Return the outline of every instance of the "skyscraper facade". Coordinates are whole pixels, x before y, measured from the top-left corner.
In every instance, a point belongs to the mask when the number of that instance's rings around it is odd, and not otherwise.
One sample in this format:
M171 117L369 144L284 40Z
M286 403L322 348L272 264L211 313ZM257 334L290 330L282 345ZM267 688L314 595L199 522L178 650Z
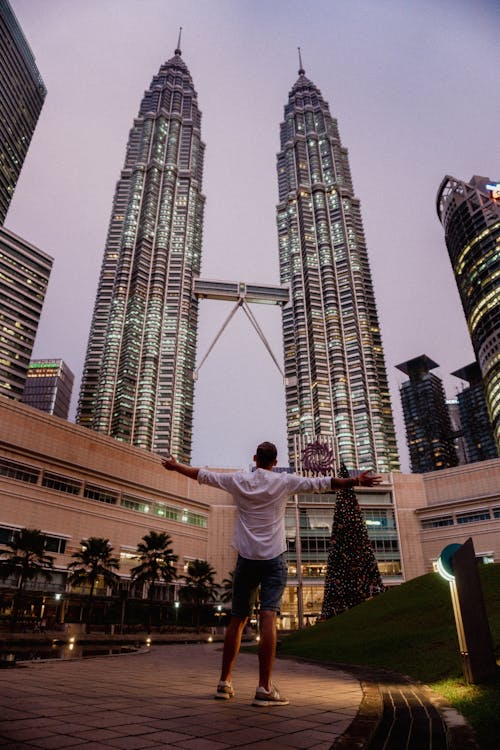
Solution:
M349 467L372 468L378 471L398 470L399 465L387 376L359 200L354 193L347 151L341 144L337 123L319 89L307 78L301 64L298 78L289 95L280 132L281 149L277 159L279 198L277 214L281 282L290 286L290 302L282 312L289 454L292 466L297 464L293 438L298 435L333 435L337 456Z
M468 386L459 391L457 398L460 415L460 428L465 444L466 462L470 463L497 458L499 454L496 447L491 423L488 412L485 398L481 372L477 362L474 362L452 373L455 376L467 382Z
M51 257L11 232L4 227L0 227L0 394L16 400L22 399L26 378L53 262Z
M191 445L198 304L192 292L193 280L200 270L204 199L202 185L204 147L200 133L201 116L192 79L178 46L173 57L161 67L144 96L129 136L124 167L116 188L84 367L77 419L79 423L139 447L161 453L169 451L180 460L189 461Z
M37 359L30 362L27 373L27 377L22 398L22 402L32 407L67 420L69 413L74 377L73 373L62 359Z
M397 365L398 369L410 377L402 385L400 390L412 473L424 473L457 466L458 461L454 439L454 435L442 380L430 371L439 366L425 354Z
M487 405L494 432L497 448L500 452L500 251L500 184L485 177L474 176L468 183L447 175L441 183L437 197L437 212L444 229L446 243L477 361L481 371Z
M38 69L32 52L8 1L0 0L0 224L4 223L7 212L46 95L46 89Z

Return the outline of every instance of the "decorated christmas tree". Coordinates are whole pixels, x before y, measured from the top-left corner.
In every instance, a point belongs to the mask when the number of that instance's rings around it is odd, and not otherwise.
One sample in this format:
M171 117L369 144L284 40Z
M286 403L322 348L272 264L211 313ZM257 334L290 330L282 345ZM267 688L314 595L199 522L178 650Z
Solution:
M373 548L369 540L365 522L352 487L337 491L337 498L335 506L330 548L328 558L321 618L328 619L385 590L377 565ZM342 463L339 476L349 478L349 473Z

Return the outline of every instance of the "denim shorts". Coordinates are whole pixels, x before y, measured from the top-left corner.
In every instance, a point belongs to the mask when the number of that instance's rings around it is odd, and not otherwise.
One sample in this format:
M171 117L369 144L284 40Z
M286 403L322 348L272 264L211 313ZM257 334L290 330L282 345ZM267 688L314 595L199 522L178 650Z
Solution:
M232 615L242 618L249 617L257 601L260 586L260 610L279 612L283 593L287 579L287 568L283 554L269 560L250 560L238 555L236 567L233 578Z

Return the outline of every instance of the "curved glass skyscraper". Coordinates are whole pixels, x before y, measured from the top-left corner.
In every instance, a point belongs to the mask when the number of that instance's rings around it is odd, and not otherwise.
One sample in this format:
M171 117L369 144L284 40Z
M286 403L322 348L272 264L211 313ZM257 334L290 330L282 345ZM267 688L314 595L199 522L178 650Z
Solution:
M467 183L447 175L441 183L437 197L437 212L445 232L445 239L476 357L481 370L486 400L495 435L497 448L500 453L500 184L485 177L475 176Z
M0 225L3 225L47 92L31 50L8 0L0 0Z
M290 285L290 303L283 308L283 326L288 436L291 464L295 463L294 435L332 435L337 455L347 466L386 472L399 469L397 449L384 357L359 201L354 194L347 151L341 144L337 123L319 89L307 77L301 65L298 79L290 92L281 127L281 149L277 161L279 200L277 211L281 281Z
M200 133L201 114L190 73L182 58L180 49L176 49L173 57L161 67L144 96L129 136L124 167L116 188L84 367L77 420L81 424L142 448L161 453L169 451L181 461L189 461L191 445L198 304L192 293L193 277L199 274L204 203L202 188L204 146Z

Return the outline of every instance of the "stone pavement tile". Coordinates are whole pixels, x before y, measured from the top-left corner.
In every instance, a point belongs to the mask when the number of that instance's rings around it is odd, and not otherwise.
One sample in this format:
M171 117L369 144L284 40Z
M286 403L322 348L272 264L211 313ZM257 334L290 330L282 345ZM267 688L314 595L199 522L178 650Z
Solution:
M51 728L43 727L38 728L34 727L23 728L19 727L16 727L12 729L7 728L0 731L0 736L8 740L21 742L21 741L36 739L51 736L55 733Z
M93 713L83 713L74 715L75 720L85 726L93 726L101 728L111 728L117 726L123 726L129 723L134 723L135 719L127 714L121 713L117 713L110 711L97 711Z
M148 723L142 723L140 724L129 724L121 726L114 726L113 731L115 734L116 738L126 736L145 735L152 731Z
M29 744L21 743L17 742L9 743L1 745L2 750L40 750L36 746Z
M346 714L342 712L330 711L323 711L308 716L308 721L312 722L318 725L327 724L335 724L339 722L345 722L346 718Z
M284 734L306 730L313 728L316 728L317 725L309 720L297 719L296 720L290 719L282 719L276 720L278 717L274 717L276 721L272 721L266 724L266 728L273 731L278 734Z
M217 729L213 726L207 726L199 724L197 719L190 723L187 723L185 719L175 719L171 721L166 721L154 722L150 725L151 731L156 730L177 731L181 733L189 731L189 736L202 737L213 734Z
M179 732L168 730L163 730L163 731L148 733L145 737L152 743L158 744L165 743L166 748L170 745L176 744L181 741L186 741L191 738L191 732Z
M185 742L180 743L176 743L176 747L182 748L185 750L225 750L231 747L236 747L224 743L203 738L197 738L195 739L191 739ZM272 750L276 750L276 745L274 745ZM252 747L256 747L253 744Z
M84 742L80 739L67 735L51 735L51 736L34 739L30 739L32 744L39 748L43 748L46 750L58 750L59 748L74 747L79 746Z
M143 736L136 736L134 737L123 737L111 740L107 740L107 745L113 748L119 748L122 750L139 750L142 748L150 748L156 743Z
M70 735L76 735L78 731L83 731L88 728L88 727L79 723L69 722L59 722L55 724L50 727L53 733L56 733Z
M334 737L331 733L322 732L315 730L309 731L282 736L280 740L282 747L292 747L302 750L306 750L309 748L316 748L319 743L325 743L329 741L331 747Z
M226 730L210 736L211 740L225 743L237 747L244 743L255 742L265 740L272 740L279 736L279 734L257 726L255 727L244 727L243 729L235 730L229 728Z
M239 723L249 726L255 726L258 722L258 725L267 727L274 724L278 721L283 721L283 718L276 708L275 711L264 712L262 708L253 707L253 712L240 716Z
M27 711L6 707L2 709L2 720L9 720L9 721L25 719L29 719L33 718L33 713Z
M114 731L106 729L101 729L93 728L91 729L85 729L84 731L80 731L74 732L74 736L78 737L87 742L90 740L93 741L105 741L109 739L115 739L118 735Z
M0 736L3 736L5 730L17 729L25 729L33 727L39 728L46 727L51 727L59 724L59 721L51 718L37 717L35 716L31 718L12 721L0 721Z

